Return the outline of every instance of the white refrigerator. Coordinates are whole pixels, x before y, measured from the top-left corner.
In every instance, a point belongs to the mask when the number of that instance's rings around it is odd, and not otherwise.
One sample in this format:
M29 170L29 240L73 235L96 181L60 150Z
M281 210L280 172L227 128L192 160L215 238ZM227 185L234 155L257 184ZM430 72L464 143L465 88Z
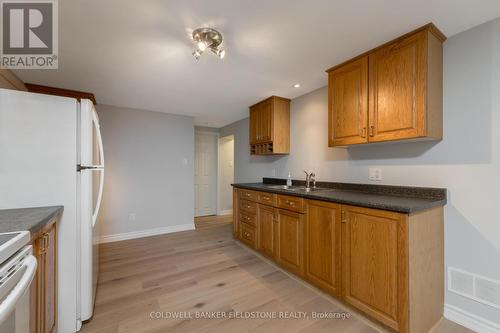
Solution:
M65 207L58 229L58 333L77 332L81 328L82 322L92 316L98 273L98 215L103 193L104 173L104 157L98 117L92 102L84 99L80 101L70 98L0 89L0 209L60 205Z

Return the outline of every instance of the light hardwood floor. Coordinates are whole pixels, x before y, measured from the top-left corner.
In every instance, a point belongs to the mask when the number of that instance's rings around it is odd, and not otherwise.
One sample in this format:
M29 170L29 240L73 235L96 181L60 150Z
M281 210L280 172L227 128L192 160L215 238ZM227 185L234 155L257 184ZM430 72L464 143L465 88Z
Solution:
M83 326L82 333L190 332L354 332L375 332L384 330L344 305L304 283L297 280L234 241L231 232L231 217L204 217L196 220L196 230L101 245L100 276L93 318ZM349 319L315 319L309 318L287 319L231 319L226 317L236 312L268 312L279 316L279 312L307 312L309 316L314 312L340 313L344 312L353 314ZM151 319L151 315L166 316L170 313L194 316L214 312L227 318L211 319L182 318L176 319ZM435 331L441 333L465 333L470 331L444 320Z

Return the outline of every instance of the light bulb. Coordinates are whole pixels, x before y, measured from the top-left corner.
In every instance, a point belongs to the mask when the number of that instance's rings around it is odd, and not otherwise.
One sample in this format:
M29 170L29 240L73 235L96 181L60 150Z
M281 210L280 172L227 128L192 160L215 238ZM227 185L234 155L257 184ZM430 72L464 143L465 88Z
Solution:
M225 57L225 50L223 49L219 51L218 54L219 58L222 59Z
M192 54L195 58L196 60L200 60L199 59L202 53L202 51L201 51L197 49L198 50L193 51Z
M201 41L197 44L199 50L203 52L204 51L206 50L207 46L207 44L205 42Z
M298 83L297 83L292 86L295 88L299 88L302 86Z

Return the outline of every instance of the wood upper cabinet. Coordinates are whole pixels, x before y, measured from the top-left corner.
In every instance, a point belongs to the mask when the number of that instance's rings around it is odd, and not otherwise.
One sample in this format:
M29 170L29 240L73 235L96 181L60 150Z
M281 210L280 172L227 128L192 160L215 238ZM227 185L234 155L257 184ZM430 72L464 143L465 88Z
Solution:
M250 107L249 116L249 143L252 145L257 143L258 141L258 137L259 117L258 112L259 110L258 105L257 107L251 108Z
M426 82L425 78L426 66L426 49L427 35L425 30L393 44L383 47L369 56L370 80L369 112L370 126L370 136L369 141L373 142L422 137L426 136Z
M279 264L297 275L302 276L304 271L303 245L304 229L304 214L303 214L282 209L278 209L278 239L277 260Z
M273 100L266 100L259 105L259 128L258 133L259 135L258 142L266 142L272 140L273 124L272 109L273 105Z
M250 153L256 155L285 154L289 154L290 130L290 114L289 110L290 104L290 100L283 97L273 96L250 107L249 116L249 131Z
M277 237L276 233L277 217L276 209L274 207L265 205L259 204L258 209L258 242L257 249L265 255L271 258L274 258L276 250Z
M337 296L341 296L341 206L337 204L311 200L307 200L308 209L307 220L305 230L305 274L308 280L324 290Z
M27 91L27 89L22 80L21 80L11 71L7 69L0 69L0 88Z
M329 73L329 146L358 144L367 142L368 100L368 57L363 57L330 72Z
M345 225L343 268L344 277L343 286L343 296L347 302L373 317L388 326L398 331L405 331L407 318L407 304L408 282L407 275L406 222L401 214L379 210L348 206L342 206Z
M329 146L342 146L356 144L411 139L442 140L442 125L443 63L442 44L446 38L434 25L429 24L345 63L328 70L329 76Z

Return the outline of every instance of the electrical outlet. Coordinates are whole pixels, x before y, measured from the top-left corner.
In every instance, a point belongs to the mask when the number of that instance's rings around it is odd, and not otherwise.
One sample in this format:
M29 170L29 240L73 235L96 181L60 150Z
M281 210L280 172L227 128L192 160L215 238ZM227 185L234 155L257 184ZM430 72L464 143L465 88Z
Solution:
M369 168L369 180L374 181L380 181L383 179L382 174L382 170L379 168Z
M276 177L277 173L277 171L274 167L274 169L272 169L272 176L275 177Z
M136 214L134 213L129 213L129 221L135 221L136 219Z

